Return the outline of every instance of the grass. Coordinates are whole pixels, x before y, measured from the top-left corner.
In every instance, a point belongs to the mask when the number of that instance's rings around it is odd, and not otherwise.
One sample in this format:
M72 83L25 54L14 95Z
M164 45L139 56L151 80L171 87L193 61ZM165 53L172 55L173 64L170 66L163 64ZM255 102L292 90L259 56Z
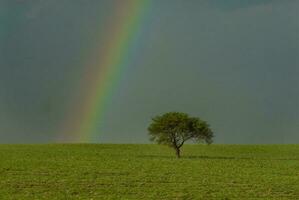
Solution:
M299 200L299 145L213 145L209 146L201 145L185 145L182 150L182 159L176 159L173 151L167 147L155 145L134 145L78 144L56 145L0 145L0 199L32 200L37 199L104 199L154 199L202 199L206 200L213 199L225 200L234 199L256 199L279 200L290 199Z

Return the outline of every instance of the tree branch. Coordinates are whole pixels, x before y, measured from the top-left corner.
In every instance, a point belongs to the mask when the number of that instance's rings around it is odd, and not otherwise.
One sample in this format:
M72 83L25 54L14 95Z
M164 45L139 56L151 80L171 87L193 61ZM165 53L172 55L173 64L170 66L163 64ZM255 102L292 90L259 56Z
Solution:
M179 146L177 147L180 148L181 148L186 140L183 140Z

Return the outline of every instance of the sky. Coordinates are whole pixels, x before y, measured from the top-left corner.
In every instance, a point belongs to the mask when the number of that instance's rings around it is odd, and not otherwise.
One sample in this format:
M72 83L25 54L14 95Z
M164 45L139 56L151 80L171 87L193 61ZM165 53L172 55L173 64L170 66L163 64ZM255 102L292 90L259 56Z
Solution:
M102 118L98 121L99 136L91 142L110 143L148 143L147 127L152 117L171 111L185 112L198 117L208 122L215 134L215 143L233 144L290 143L299 143L299 1L295 0L167 0L150 0L150 6L145 20L142 19L141 30L136 40L136 52L130 66L123 71L109 99ZM106 41L104 35L110 34L110 29L105 25L109 18L114 15L117 5L128 0L0 0L0 143L38 143L73 142L59 137L66 115L66 111L73 97L78 99L78 80L83 71L89 68L86 59L96 54L96 46Z

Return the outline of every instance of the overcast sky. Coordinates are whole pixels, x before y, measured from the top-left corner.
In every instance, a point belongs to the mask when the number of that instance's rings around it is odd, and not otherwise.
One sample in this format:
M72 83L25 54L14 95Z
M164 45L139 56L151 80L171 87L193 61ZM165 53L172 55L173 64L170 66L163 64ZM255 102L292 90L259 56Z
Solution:
M138 39L138 58L122 75L106 113L99 141L94 142L129 143L148 142L147 129L151 117L169 111L180 111L189 113L194 116L198 116L210 123L216 137L215 143L299 143L299 1L293 0L153 0L141 34ZM87 67L81 58L92 51L92 45L100 38L99 29L105 35L107 30L98 28L113 13L117 0L0 0L0 143L20 143L55 142L71 96L76 90L75 84L77 72Z

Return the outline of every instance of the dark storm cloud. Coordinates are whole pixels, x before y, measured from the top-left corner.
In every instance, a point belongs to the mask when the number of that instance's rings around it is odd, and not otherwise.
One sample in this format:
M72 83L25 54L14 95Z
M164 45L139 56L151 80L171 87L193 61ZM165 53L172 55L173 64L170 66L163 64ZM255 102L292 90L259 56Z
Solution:
M9 141L45 141L53 137L66 109L69 96L73 95L76 86L73 82L82 70L82 57L86 56L84 50L94 40L96 36L91 30L96 24L100 22L98 12L102 10L101 5L95 6L91 4L83 4L80 1L74 2L70 6L70 1L53 1L33 0L31 1L8 1L2 9L6 12L3 15L5 23L1 29L4 29L1 39L1 58L0 77L1 89L0 93L2 105L6 111L3 113L2 128L7 127L1 134ZM82 16L79 12L88 13ZM109 7L109 3L105 8Z
M209 121L216 133L216 143L288 143L298 141L299 115L299 60L299 27L298 16L299 2L292 0L281 1L275 0L250 0L246 1L228 0L214 0L190 1L172 0L170 1L153 1L148 20L138 41L139 46L137 59L123 75L120 81L120 85L112 99L105 118L99 125L105 130L101 138L103 142L147 142L146 129L151 117L164 112L176 110L191 113ZM76 81L85 67L84 58L93 52L94 44L104 32L96 30L111 15L114 1L104 1L34 0L22 1L7 0L0 2L0 110L0 142L49 142L53 141L64 117L64 113L68 106L69 98L76 95Z
M115 131L115 138L123 136L126 140L126 134L119 136L119 133L128 130L127 135L134 133L141 141L143 137L139 134L149 122L150 116L172 110L186 111L201 116L211 122L216 132L218 142L267 143L292 142L291 138L297 138L295 131L298 127L298 60L299 46L297 13L298 3L272 4L268 0L267 4L234 5L234 9L222 11L224 2L218 4L219 11L215 9L208 9L210 5L200 6L199 1L192 1L186 4L182 1L177 1L170 6L162 3L154 10L155 14L152 18L153 26L148 34L146 48L143 53L147 55L144 62L139 63L128 75L127 83L123 82L125 94L117 99L127 99L133 107L125 106L123 102L119 102L119 106L115 106L115 112L126 113L131 113L129 117L111 115L107 122L115 123L119 122L111 133L106 135L108 141ZM124 130L122 125L131 126ZM139 116L142 111L147 114ZM135 138L127 141L133 142Z
M204 2L214 8L218 9L231 10L243 8L248 8L254 6L260 6L278 3L282 2L279 0L242 0L244 1L236 0L228 0L224 1L218 0L205 0ZM288 0L284 1L284 4L289 2L293 2L295 0Z

